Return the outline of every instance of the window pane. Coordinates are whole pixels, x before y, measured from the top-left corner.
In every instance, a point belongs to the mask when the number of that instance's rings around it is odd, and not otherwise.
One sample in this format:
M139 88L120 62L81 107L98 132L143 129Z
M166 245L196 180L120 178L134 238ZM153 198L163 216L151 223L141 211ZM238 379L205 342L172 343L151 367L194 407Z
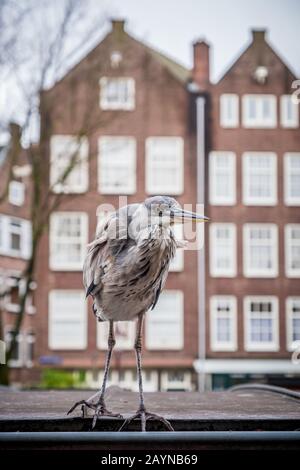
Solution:
M99 191L104 194L133 194L136 189L136 146L134 138L110 137L104 137L99 139L98 175Z
M276 177L276 155L272 154L252 152L254 153L245 153L243 157L243 198L245 204L252 204L273 205L276 201L276 188L277 184Z
M77 270L82 268L87 242L87 215L84 213L64 213L62 212L53 214L50 221L50 265L52 269L65 270L72 269Z
M216 224L210 224L210 271L212 276L219 276L232 277L236 275L236 227L232 224Z
M158 303L154 310L148 312L146 316L146 347L149 349L181 349L183 346L183 296L181 292L177 291L169 291L165 290L160 296Z
M175 195L183 193L183 177L184 173L183 160L183 139L179 137L152 137L147 139L146 146L146 189L149 194L162 194Z
M50 173L50 182L53 191L57 193L66 192L80 193L86 191L88 186L88 140L84 137L80 139L76 136L66 135L52 135L50 143L51 162Z
M231 205L235 203L236 196L235 193L235 155L231 152L211 152L209 162L210 182L209 186L210 190L210 200L211 204L222 205Z
M131 78L125 78L121 77L115 78L107 77L103 77L100 81L100 107L103 109L122 109L129 110L134 109L135 103L135 81Z
M243 108L243 126L250 128L272 128L276 127L277 117L276 108L276 104L277 100L275 95L270 95L255 94L251 95L244 95L242 100Z
M264 223L260 226L248 224L244 228L245 245L244 260L244 271L246 276L259 277L273 277L277 275L277 259L278 255L277 250L277 226L264 226Z
M247 334L246 339L246 350L260 351L267 350L265 351L277 350L278 345L277 330L277 306L276 299L272 300L263 300L260 298L253 300L246 299L245 304L246 311L245 312L245 326Z
M85 296L83 291L60 290L50 291L49 302L49 347L52 349L60 349L64 350L73 349L85 349L86 345L86 311Z

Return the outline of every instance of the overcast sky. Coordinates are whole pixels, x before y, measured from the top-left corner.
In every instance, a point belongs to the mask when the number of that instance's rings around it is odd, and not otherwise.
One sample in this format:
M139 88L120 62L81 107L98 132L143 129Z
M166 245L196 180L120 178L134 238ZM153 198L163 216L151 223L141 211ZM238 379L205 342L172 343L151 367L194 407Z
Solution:
M300 0L135 0L106 0L107 12L128 19L127 30L142 39L170 55L187 66L191 66L192 54L191 43L198 38L204 38L213 45L211 61L211 72L214 79L218 78L244 47L250 39L250 29L255 28L267 28L269 41L286 61L297 75L300 76Z
M99 16L99 29L90 41L79 42L84 35L77 31L72 31L82 47L77 47L75 39L70 38L68 43L75 51L74 64L98 42L102 39L110 28L108 17L127 19L126 29L132 35L174 58L188 67L192 67L192 44L196 39L203 38L211 44L211 77L213 81L217 80L233 62L250 41L252 28L267 28L269 41L298 77L300 77L300 0L97 0L81 0L85 17L81 16L78 25L83 31L88 28L88 17L97 25ZM32 76L33 64L27 59L22 70L22 61L20 65L20 72L11 67L9 74L0 75L0 108L4 124L13 119L20 123L24 121L27 111L22 89L28 91L28 87L35 83ZM40 43L34 39L40 35L33 28L37 23L43 31L45 27L45 18L54 20L54 25L58 24L59 12L63 0L23 0L34 7L24 26L28 35L33 34L33 49L29 57L34 58ZM47 14L46 5L53 9L53 15ZM18 74L25 83L19 88ZM35 11L40 21L34 22ZM33 125L33 135L39 134Z

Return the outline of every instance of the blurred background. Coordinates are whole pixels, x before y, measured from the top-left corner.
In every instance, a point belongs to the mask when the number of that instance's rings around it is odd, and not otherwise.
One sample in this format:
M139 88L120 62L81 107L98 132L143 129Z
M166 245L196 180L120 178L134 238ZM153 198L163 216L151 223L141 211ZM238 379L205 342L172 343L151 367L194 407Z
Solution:
M211 220L205 227L205 244L201 250L178 250L165 288L155 309L146 316L143 355L145 390L221 390L241 382L260 382L300 389L300 143L299 114L300 90L300 5L297 0L187 1L87 0L26 0L22 2L0 0L0 384L28 388L98 388L101 382L107 339L107 324L97 324L82 286L82 267L87 245L94 237L97 223L109 212L125 204L144 200L149 195L167 194L176 198L182 204L204 204L204 212ZM137 391L134 353L135 323L120 322L116 325L117 341L108 382ZM179 225L176 235L180 238L183 230Z

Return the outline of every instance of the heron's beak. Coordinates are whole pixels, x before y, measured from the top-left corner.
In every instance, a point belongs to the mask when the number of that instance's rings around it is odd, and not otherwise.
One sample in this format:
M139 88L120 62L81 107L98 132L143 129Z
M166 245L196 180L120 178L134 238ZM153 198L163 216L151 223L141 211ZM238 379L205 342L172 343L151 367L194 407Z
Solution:
M179 209L172 209L171 212L171 218L174 222L175 223L183 223L189 220L191 220L197 222L205 222L209 220L209 218L203 215L198 214L194 212L188 211L181 209L177 208Z

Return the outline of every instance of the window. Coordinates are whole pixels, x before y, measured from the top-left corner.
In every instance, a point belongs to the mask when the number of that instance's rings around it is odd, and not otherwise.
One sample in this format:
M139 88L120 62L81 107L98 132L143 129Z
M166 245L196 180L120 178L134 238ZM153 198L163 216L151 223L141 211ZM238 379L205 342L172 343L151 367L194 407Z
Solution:
M149 137L146 141L146 192L149 194L156 194L179 195L183 193L184 185L184 177L183 154L184 142L181 137Z
M9 184L8 201L12 204L18 206L22 206L24 202L25 194L25 187L24 183L17 181L11 181Z
M24 259L29 259L31 252L31 223L28 221L23 219L1 215L0 216L0 254L16 257L20 257Z
M210 179L209 184L210 194L209 196L211 204L218 205L234 205L236 201L236 158L234 152L215 151L210 153L209 160L209 171Z
M293 102L292 95L283 95L280 99L280 112L281 126L285 128L298 128L299 126L299 105Z
M184 342L184 331L183 322L184 318L183 309L183 292L176 290L164 290L161 294L158 302L154 310L149 311L146 315L146 347L150 350L178 350L183 348Z
M220 97L220 125L225 128L234 128L238 127L239 123L239 99L238 95L234 94L222 94Z
M98 142L98 147L99 151L98 156L98 188L100 193L105 194L134 194L136 191L136 142L134 138L130 137L101 137Z
M245 333L245 349L248 351L277 351L279 347L278 338L278 299L274 297L258 296L260 297L246 297L244 300L244 311Z
M12 367L22 367L23 365L23 337L22 333L19 333L16 337L16 344L9 362L9 366ZM7 327L5 331L6 352L9 348L11 343L14 330L13 328L9 327Z
M11 274L5 278L4 282L5 290L8 292L5 296L5 309L9 312L18 313L20 310L19 300L19 296L23 293L25 285L21 278L21 274Z
M51 137L50 146L50 182L53 192L58 193L82 193L88 190L88 140L84 137L80 139L76 136L64 135L55 135Z
M291 206L300 206L300 152L291 152L284 155L284 160L285 186L285 204Z
M214 277L232 277L236 276L237 267L236 264L236 225L229 223L212 223L209 228L210 232L210 274Z
M237 348L237 313L236 298L232 296L213 296L210 300L210 333L211 351L235 351Z
M243 202L247 205L275 205L277 202L277 158L276 154L269 152L247 152L243 154Z
M136 327L135 322L131 321L127 322L123 321L121 322L114 322L114 327L116 342L115 349L120 350L131 350L134 346L135 335L135 331ZM100 349L107 350L109 326L109 322L97 322L97 347Z
M276 277L278 274L278 230L276 225L272 224L244 224L244 275L247 277Z
M286 310L287 332L287 348L289 351L293 351L299 347L300 343L300 297L288 297L286 300Z
M174 369L176 370L162 371L161 376L161 391L192 391L192 386L191 373L190 371L182 370Z
M26 333L24 338L25 342L25 358L26 366L28 367L32 367L33 365L34 355L35 337L35 333L31 331L30 331Z
M300 224L288 224L285 228L285 269L287 277L300 277Z
M121 370L110 369L108 380L108 386L117 385L123 389L138 392L138 384L136 371L132 369L126 369L122 366ZM151 392L158 391L158 375L157 371L143 368L142 374L143 380L143 387L144 391ZM85 387L99 389L99 383L103 382L103 377L104 371L94 371L90 370L86 372Z
M110 77L102 77L100 80L100 105L101 109L106 110L133 110L135 107L135 82L133 78L120 77L116 78Z
M49 294L49 314L48 337L49 348L53 350L84 350L87 346L87 320L85 294L83 290L52 290Z
M52 214L50 220L50 269L62 271L67 270L82 270L88 236L88 217L86 213L80 212L58 212Z
M243 123L244 127L249 128L275 128L277 124L276 103L276 96L272 95L255 94L251 95L243 95Z
M178 248L176 251L175 257L173 259L170 264L170 268L169 271L172 272L176 272L183 271L184 265L184 248ZM183 240L184 236L183 231L183 224L174 224L172 228L175 238L179 240Z

